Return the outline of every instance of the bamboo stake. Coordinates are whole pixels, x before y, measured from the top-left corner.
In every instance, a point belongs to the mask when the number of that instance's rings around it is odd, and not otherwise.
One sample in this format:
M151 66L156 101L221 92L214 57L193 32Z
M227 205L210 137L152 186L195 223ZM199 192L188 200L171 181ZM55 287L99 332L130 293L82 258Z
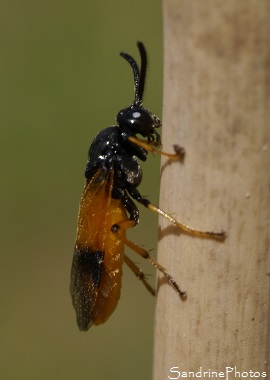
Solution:
M269 286L270 260L269 247L270 235L270 70L270 4L268 0L255 1L247 0L210 1L164 0L164 88L163 149L168 152L176 142L186 148L186 156L184 164L174 162L169 164L162 160L162 175L160 207L177 217L181 222L202 230L225 230L228 236L224 243L194 237L181 233L166 221L160 220L158 260L187 292L187 301L181 301L173 289L159 275L155 331L154 380L184 378L181 371L210 371L201 378L211 378L211 371L223 372L226 379L226 367L233 368L232 373L227 371L228 379L247 377L242 373L251 371L270 375L270 332Z

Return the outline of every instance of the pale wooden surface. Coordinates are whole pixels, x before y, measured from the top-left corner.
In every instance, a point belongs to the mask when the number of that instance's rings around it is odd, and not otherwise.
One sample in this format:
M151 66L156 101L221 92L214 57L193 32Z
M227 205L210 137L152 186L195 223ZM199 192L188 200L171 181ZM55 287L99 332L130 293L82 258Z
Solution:
M172 144L178 143L186 148L186 162L167 165L162 172L160 207L173 214L181 221L195 228L211 230L225 229L229 236L224 243L196 238L179 233L165 221L160 220L159 260L177 280L188 295L187 301L181 301L175 292L163 279L159 280L155 330L154 380L166 379L170 376L177 378L177 373L169 374L170 367L179 367L178 371L199 371L201 366L203 370L226 371L226 366L237 367L237 371L267 371L270 377L269 301L270 261L269 246L270 232L270 2L266 0L255 1L247 0L210 1L164 0L164 88L163 147L165 151L172 151Z

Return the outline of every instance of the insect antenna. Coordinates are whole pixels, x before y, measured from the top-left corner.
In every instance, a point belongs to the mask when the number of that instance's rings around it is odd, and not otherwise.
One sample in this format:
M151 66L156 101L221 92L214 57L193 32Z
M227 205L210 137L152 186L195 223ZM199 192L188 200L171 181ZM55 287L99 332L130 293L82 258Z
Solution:
M135 60L128 54L124 52L119 53L121 56L128 61L132 68L134 76L135 96L134 104L139 104L142 102L145 85L145 81L147 65L147 57L145 48L142 42L138 42L137 45L139 49L141 58L141 67L140 71L139 68Z
M137 42L137 45L139 49L141 58L141 64L139 80L139 84L137 94L137 98L136 100L140 103L142 102L143 98L144 90L145 86L145 82L147 67L147 57L146 50L142 42L138 41L140 42Z
M138 97L138 93L140 78L139 68L135 60L128 54L124 52L119 53L122 57L128 61L132 68L134 76L135 95L135 101L133 102L137 103L140 102Z

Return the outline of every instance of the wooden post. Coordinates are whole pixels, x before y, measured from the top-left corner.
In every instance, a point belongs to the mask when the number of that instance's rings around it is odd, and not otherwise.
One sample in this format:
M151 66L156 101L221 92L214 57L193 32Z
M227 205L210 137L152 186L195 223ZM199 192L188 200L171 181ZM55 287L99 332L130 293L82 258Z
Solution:
M229 234L224 243L211 240L197 238L181 233L166 221L160 220L158 260L187 292L187 301L180 300L175 291L159 275L155 330L154 380L186 378L181 372L210 372L200 378L211 378L211 371L222 372L227 379L252 377L263 378L264 371L270 377L270 296L269 292L270 258L269 250L270 234L270 2L266 0L230 0L226 1L198 0L164 0L164 85L163 150L172 152L172 145L178 143L186 148L186 157L184 163L166 163L162 159L160 207L194 228L218 231L223 229Z

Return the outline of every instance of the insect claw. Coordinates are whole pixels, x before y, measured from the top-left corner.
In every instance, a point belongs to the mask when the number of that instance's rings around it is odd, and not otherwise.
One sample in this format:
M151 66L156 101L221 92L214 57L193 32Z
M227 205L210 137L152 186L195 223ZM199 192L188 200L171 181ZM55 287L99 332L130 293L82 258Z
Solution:
M181 298L182 298L186 299L187 297L187 292L185 291L181 291L179 294Z
M227 237L227 235L225 231L221 230L220 232L216 232L208 233L212 235L211 237L216 240L220 241L224 241Z
M180 160L183 160L184 158L186 153L185 148L184 148L180 146L175 144L176 145L173 145L174 150L176 154L177 154Z

